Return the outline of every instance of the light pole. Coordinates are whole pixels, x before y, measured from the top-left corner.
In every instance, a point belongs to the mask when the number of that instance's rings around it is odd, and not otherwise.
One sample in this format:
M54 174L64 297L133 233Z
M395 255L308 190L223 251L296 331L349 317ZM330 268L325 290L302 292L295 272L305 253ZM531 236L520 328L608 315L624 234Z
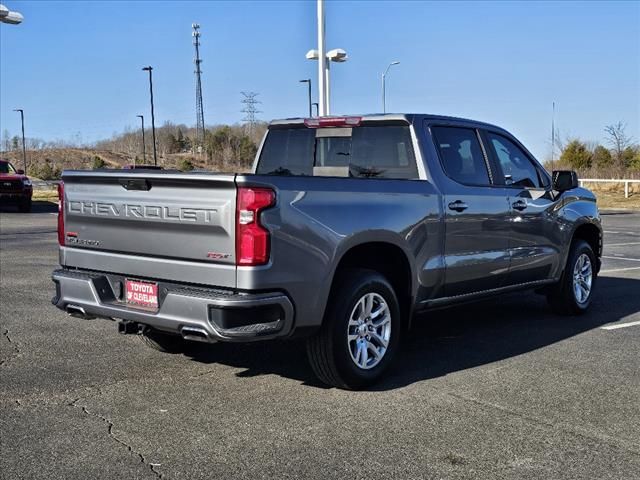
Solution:
M382 75L382 97L383 109L383 113L386 113L386 76L390 68L394 65L397 65L401 62L397 61L393 61L388 65L386 69Z
M319 105L319 116L329 115L328 97L326 81L327 81L326 71L328 62L325 56L325 27L324 4L324 0L317 0L317 21L318 49L316 53L318 61L318 79L319 95L318 99ZM306 57L309 58L309 57L309 52Z
M319 98L319 116L330 115L330 62L342 63L348 61L348 54L342 49L333 49L325 54L325 62L319 62L325 64L323 75L321 77L324 81L324 89L321 96ZM321 58L318 50L312 49L307 52L305 56L309 60L320 60ZM324 106L323 103L323 97L324 99Z
M304 80L299 80L300 83L307 83L308 85L308 103L309 115L310 119L313 115L312 114L312 98L311 87L312 89L311 83L311 79L302 79Z
M143 71L148 71L149 73L150 100L151 104L152 131L153 146L154 166L157 166L157 162L156 139L155 128L154 105L153 97L152 76L152 72L153 68L151 66L147 66L142 68Z
M22 140L23 160L24 168L24 172L26 175L27 171L26 150L25 141L24 120L24 114L23 109L14 109L14 111L19 112L21 117Z
M317 102L313 102L312 105L316 107L316 116L319 116L319 103Z
M4 5L0 4L0 23L11 24L20 24L23 20L23 16L19 12L11 11Z
M145 135L144 120L144 116L142 115L137 115L137 117L141 119L142 142L143 160L143 164L146 164L146 150ZM135 157L134 159L134 167L135 165Z

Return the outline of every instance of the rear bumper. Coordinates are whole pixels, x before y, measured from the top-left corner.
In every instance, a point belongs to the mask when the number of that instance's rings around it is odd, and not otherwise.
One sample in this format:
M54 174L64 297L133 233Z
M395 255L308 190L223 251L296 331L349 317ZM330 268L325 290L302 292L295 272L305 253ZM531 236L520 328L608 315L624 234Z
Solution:
M69 312L82 313L86 318L94 317L124 320L141 324L163 331L182 335L186 339L210 342L222 341L243 342L288 336L292 333L294 320L293 304L285 294L279 292L263 293L241 293L225 290L186 286L162 281L158 281L159 310L153 311L130 307L121 299L123 276L103 273L61 269L53 272L52 279L56 286L56 295L51 301L56 307Z

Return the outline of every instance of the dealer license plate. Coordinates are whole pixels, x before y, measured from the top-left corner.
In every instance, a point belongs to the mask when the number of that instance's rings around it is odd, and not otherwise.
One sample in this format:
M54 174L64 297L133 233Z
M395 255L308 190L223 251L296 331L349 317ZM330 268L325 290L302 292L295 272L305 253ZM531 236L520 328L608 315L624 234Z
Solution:
M158 287L157 283L136 280L126 279L126 299L127 303L134 306L158 310Z

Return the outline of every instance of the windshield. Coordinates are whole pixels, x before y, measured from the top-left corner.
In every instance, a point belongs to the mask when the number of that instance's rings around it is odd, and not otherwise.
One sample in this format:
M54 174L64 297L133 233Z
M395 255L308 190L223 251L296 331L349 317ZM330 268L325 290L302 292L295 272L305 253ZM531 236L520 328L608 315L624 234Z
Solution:
M14 175L17 173L13 166L8 162L0 162L0 174L10 174Z

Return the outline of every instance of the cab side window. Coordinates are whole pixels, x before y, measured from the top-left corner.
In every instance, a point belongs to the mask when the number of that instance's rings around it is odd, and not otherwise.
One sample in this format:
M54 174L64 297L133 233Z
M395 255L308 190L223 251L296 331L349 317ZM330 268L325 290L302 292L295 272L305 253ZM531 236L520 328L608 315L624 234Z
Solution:
M487 186L491 183L484 156L477 134L474 129L457 127L431 127L432 131L444 171L452 179L461 184L477 186Z
M526 188L542 188L544 183L536 167L525 153L516 145L510 140L503 136L491 132L487 132L488 138L505 176L505 184Z

